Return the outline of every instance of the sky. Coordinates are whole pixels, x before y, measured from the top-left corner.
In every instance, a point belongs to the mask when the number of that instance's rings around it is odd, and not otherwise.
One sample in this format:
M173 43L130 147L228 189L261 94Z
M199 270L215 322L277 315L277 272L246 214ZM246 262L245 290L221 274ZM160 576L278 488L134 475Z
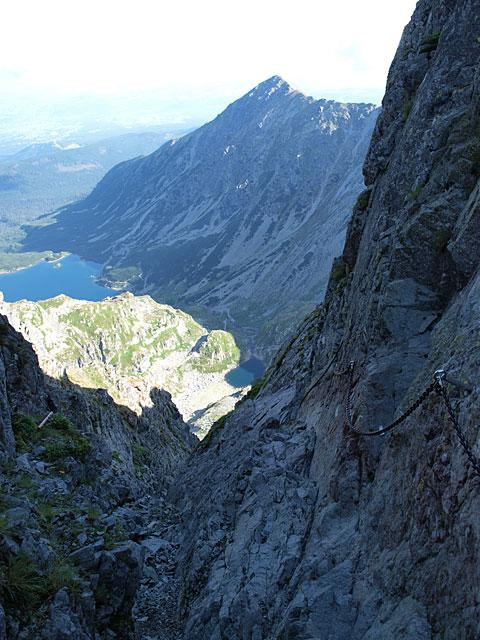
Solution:
M86 112L116 109L131 118L136 109L140 117L152 117L146 103L153 107L158 121L187 121L209 117L268 77L279 74L295 88L310 95L343 100L380 102L384 91L387 73L403 29L415 7L415 0L344 0L337 2L318 0L245 0L234 3L223 0L36 0L17 0L3 4L0 28L0 121L7 122L20 119L27 123L39 109L61 119L62 106L75 103L87 105Z

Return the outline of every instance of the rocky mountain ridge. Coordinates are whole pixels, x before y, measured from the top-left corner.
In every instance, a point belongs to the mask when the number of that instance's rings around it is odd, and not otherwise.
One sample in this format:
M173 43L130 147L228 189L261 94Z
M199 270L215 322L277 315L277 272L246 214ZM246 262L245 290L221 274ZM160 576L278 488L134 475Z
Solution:
M76 300L63 295L40 302L22 301L11 303L0 301L0 312L7 316L11 324L33 344L43 370L51 377L70 381L84 388L106 389L117 404L124 405L139 414L147 407L152 407L151 390L160 387L170 393L183 418L199 436L203 436L214 421L232 409L237 401L248 389L234 388L224 377L240 363L240 353L232 335L222 330L208 331L187 314L171 307L158 304L148 296L135 297L129 292L97 302Z
M197 443L165 391L152 390L152 404L139 415L115 404L104 390L84 390L70 383L60 382L43 374L30 344L0 316L0 639L45 640L133 637L131 610L142 584L153 571L148 564L163 531L156 523L169 521L171 511L164 499L165 489L180 459L187 455Z
M111 267L141 272L141 284L135 283L135 291L148 293L158 300L187 310L204 324L221 321L253 352L270 355L285 335L323 295L333 257L340 252L351 207L362 186L361 167L379 109L367 104L346 104L310 98L291 88L285 81L275 75L226 108L216 119L178 140L170 141L146 158L120 164L110 171L87 198L60 211L55 224L30 232L25 247L31 250L60 247Z

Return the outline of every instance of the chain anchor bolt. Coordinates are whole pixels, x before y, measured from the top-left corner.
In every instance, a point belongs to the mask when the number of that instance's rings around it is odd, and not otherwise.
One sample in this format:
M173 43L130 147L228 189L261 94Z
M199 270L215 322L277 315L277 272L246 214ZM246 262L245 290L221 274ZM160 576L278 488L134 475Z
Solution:
M472 386L462 383L459 381L450 377L444 369L439 369L434 373L434 377L438 384L442 387L444 383L448 383L460 389L467 394L472 392L473 390Z
M433 376L436 381L440 387L443 387L443 383L446 377L446 371L442 368L440 368L435 371Z

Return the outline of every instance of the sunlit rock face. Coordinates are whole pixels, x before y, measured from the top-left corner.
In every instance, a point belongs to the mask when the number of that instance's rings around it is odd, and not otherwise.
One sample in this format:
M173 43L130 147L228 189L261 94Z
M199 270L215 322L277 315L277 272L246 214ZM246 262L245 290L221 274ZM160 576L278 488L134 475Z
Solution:
M40 302L22 301L12 303L0 302L0 311L8 317L13 326L32 342L43 370L53 377L66 379L83 387L106 389L115 401L140 414L144 407L152 407L151 389L160 388L168 391L183 417L200 436L205 434L213 422L232 409L245 390L232 387L224 377L239 364L240 352L232 335L222 330L208 331L187 314L170 306L158 304L149 296L134 296L129 292L97 302L91 302L73 299L63 295Z

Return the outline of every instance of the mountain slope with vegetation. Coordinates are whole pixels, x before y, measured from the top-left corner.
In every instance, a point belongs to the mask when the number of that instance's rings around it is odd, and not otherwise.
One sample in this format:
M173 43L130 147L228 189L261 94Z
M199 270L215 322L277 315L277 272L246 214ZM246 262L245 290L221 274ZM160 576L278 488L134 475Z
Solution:
M14 154L0 159L0 247L1 251L17 249L23 236L21 225L36 220L62 206L83 197L89 193L108 170L118 163L131 158L150 153L160 146L168 137L166 133L143 132L120 135L85 145L71 144L63 146L57 143L41 143L33 144Z
M138 413L152 405L151 392L153 388L162 388L169 392L185 420L190 422L193 430L204 434L212 422L231 409L244 392L231 386L225 379L225 375L239 365L240 353L231 334L220 330L208 331L187 314L166 305L160 305L147 296L137 297L127 293L98 302L75 300L63 295L40 302L23 301L0 304L0 311L6 315L13 326L33 344L43 369L49 376L70 381L85 388L105 388L116 403L127 406ZM208 409L210 421L204 416Z
M2 502L6 505L0 532L0 636L46 640L80 639L243 640L477 640L479 615L480 481L474 462L480 460L480 172L478 164L480 104L479 0L420 0L404 33L389 73L383 106L364 165L365 188L353 209L342 254L333 262L324 303L310 313L276 355L267 372L229 416L218 421L200 444L189 434L166 394L156 392L158 403L138 414L115 406L107 394L43 377L30 345L0 318L0 442ZM399 417L413 402L414 409L398 427L382 436L366 437L354 432L372 430ZM440 367L449 372L441 390L429 387ZM54 419L44 432L36 425L48 410Z
M209 123L182 138L168 142L150 156L120 164L110 171L87 198L62 210L55 224L30 232L25 246L30 250L67 249L111 267L140 271L142 284L135 284L136 290L190 312L204 324L218 324L220 319L254 353L269 355L287 333L323 295L333 257L341 250L350 209L362 185L361 167L378 111L372 104L346 104L310 98L291 88L284 80L276 76L260 84Z
M91 640L95 638L133 638L132 608L146 576L151 550L166 533L151 526L153 521L168 521L170 511L164 500L165 489L179 461L187 456L196 443L167 394L157 389L152 391L152 406L144 409L141 415L115 404L103 390L86 390L65 381L57 381L43 374L30 344L0 316L0 639L33 638L40 640Z

